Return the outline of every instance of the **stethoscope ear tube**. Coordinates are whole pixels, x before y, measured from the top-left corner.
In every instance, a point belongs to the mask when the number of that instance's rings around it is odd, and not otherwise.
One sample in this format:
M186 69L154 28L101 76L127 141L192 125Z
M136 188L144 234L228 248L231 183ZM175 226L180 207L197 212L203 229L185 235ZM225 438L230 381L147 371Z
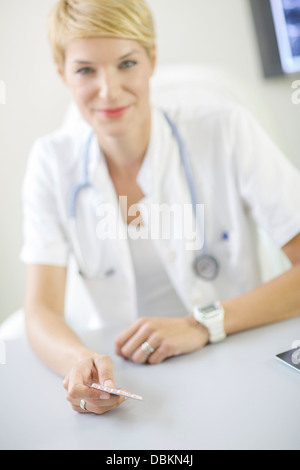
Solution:
M178 131L177 127L167 114L163 111L164 116L169 124L178 143L181 158L189 188L190 191L194 214L197 226L200 233L203 231L203 247L200 255L197 256L193 264L193 268L196 275L207 281L213 281L219 275L219 264L215 258L209 254L207 249L204 231L200 224L199 217L197 211L197 191L194 183L193 172L187 153L186 147L182 138Z
M85 264L84 259L82 252L77 234L76 219L75 217L70 217L69 222L69 228L74 252L77 263L78 264L79 272L82 276L87 274L87 268Z

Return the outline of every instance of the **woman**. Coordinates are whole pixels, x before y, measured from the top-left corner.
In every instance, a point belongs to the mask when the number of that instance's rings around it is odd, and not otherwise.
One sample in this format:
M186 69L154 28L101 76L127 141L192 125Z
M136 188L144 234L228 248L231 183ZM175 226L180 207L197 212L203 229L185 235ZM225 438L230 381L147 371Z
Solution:
M64 319L65 290L69 254L75 254L91 299L105 324L130 321L130 326L120 332L115 341L116 353L134 362L156 364L169 357L194 351L239 331L298 315L300 311L300 252L299 173L287 163L245 110L231 106L165 114L151 107L149 99L149 81L154 71L156 55L153 21L145 0L58 0L49 18L50 41L58 72L69 89L87 125L71 130L60 130L37 141L32 151L24 184L25 235L22 258L28 267L25 307L27 331L32 347L47 365L63 377L68 399L75 411L101 414L120 405L124 399L92 390L85 385L94 382L114 387L112 358L87 349ZM191 158L199 198L205 209L205 238L210 254L203 269L198 253L200 242L186 235L176 236L179 229L188 225L190 215L175 214L173 231L167 236L149 237L149 227L153 228L153 207L191 207L191 195L181 160L180 143L175 137L178 128ZM252 226L253 220L268 231L293 263L291 270L267 284L259 285L258 263ZM108 231L102 209L113 209L122 216L118 223L114 219ZM69 209L77 221L75 233L70 224ZM95 230L95 211L101 222ZM78 181L84 185L78 192Z

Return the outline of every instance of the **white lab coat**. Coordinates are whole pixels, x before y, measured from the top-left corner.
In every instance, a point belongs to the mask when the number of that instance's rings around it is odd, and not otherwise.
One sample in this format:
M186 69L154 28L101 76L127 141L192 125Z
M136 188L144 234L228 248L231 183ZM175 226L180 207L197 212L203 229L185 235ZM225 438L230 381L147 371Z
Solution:
M155 240L155 246L172 283L188 312L196 305L205 305L216 300L224 300L247 292L261 283L254 224L258 224L281 248L300 232L300 176L298 171L286 160L260 127L246 111L237 105L224 105L169 111L170 117L174 120L187 147L198 192L199 204L204 204L205 218L205 233L209 252L216 257L220 265L219 277L213 282L202 281L193 271L194 251L187 251L185 239ZM23 188L24 214L24 244L20 257L26 264L43 264L67 266L73 250L68 218L68 199L70 191L81 179L82 157L90 129L85 123L80 123L75 129L60 129L51 135L38 139L31 152ZM112 204L118 213L118 203L105 161L94 138L90 151L89 175L95 190L81 191L77 204L78 212L77 225L82 248L90 266L99 265L102 273L113 269L115 274L98 279L83 279L91 301L86 310L93 308L101 325L134 321L141 312L137 311L134 273L125 226L121 224L121 237L111 240L99 241L95 236L95 208L102 204ZM153 108L151 141L137 180L145 196L144 209L153 204L191 204L191 198L176 141L161 111Z

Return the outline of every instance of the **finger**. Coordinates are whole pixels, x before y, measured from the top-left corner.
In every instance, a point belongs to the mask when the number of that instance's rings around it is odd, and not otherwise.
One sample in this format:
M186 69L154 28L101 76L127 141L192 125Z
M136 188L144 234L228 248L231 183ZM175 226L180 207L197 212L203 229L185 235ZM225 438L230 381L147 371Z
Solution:
M126 400L126 399L127 398L116 395L111 394L110 396L109 394L109 399L104 399L98 396L99 397L95 400L91 400L86 402L86 408L93 412L95 411L93 410L100 408L115 407L122 403Z
M132 360L137 363L144 363L150 360L148 359L155 353L147 354L142 348L142 346L143 342L142 342L132 355ZM153 334L147 339L146 340L151 347L155 350L159 348L161 341L157 334Z
M96 407L92 407L92 413L94 413L100 415L112 410L119 406L125 401L126 401L126 398L124 398L118 397L118 398L117 402L112 405L106 406Z
M71 402L73 404L80 403L80 400L84 400L87 402L99 401L101 392L91 388L86 385L74 385L73 387L69 387L67 394L67 400ZM110 395L106 394L109 399Z
M149 322L141 324L141 325L134 335L133 334L123 346L121 350L122 355L128 358L132 359L133 355L141 346L144 342L149 340L147 339L156 334L154 331L154 326Z
M84 385L88 383L89 383L90 379L93 375L94 363L92 358L90 358L90 359L86 361L82 361L78 366L73 368L65 379L64 382L64 386L68 385L68 389L72 388L78 385Z
M125 401L126 401L126 398L120 397L116 397L116 400L113 400L110 402L103 404L105 402L101 401L98 401L98 403L90 402L86 402L86 409L84 410L80 407L80 403L72 404L72 406L73 410L78 412L79 413L83 414L87 414L91 413L100 415L105 413L119 406Z
M122 355L122 351L121 353L122 348L135 333L140 329L141 325L141 321L139 320L135 322L129 327L117 335L115 339L115 353L119 355Z
M120 405L124 401L123 397L118 396L110 394L105 394L109 398L103 398L102 393L96 390L86 387L77 386L73 388L69 393L68 391L67 400L71 403L72 407L76 407L83 411L88 411L94 413L98 413L103 407L111 409ZM86 410L82 410L80 406L81 400L85 400L85 406Z
M100 356L95 360L95 364L98 374L98 379L100 384L106 387L115 388L114 373L114 365L112 359L108 356ZM107 392L101 391L100 394L100 398L105 399L109 399L111 395Z
M83 410L80 406L79 404L79 406L74 404L71 405L73 410L79 413L83 414L87 414L92 413L86 409L87 410Z
M69 381L69 377L67 377L69 376L65 377L62 383L63 387L67 390L68 389Z
M145 332L140 330L128 340L126 344L122 347L121 352L124 357L132 359L134 354L139 350L141 350L141 345L147 340L148 336L149 335Z
M159 347L149 356L148 361L151 364L158 364L162 362L166 359L175 355L175 352L172 347L165 342L162 342Z

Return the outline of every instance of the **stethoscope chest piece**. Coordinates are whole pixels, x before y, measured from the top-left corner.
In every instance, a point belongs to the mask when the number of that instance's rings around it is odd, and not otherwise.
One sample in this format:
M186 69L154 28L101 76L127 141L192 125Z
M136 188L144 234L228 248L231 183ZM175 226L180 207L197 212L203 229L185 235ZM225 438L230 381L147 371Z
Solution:
M208 281L212 281L217 278L219 271L219 265L217 261L214 257L205 254L201 254L195 258L194 265L193 263L194 270L197 276L203 279Z

